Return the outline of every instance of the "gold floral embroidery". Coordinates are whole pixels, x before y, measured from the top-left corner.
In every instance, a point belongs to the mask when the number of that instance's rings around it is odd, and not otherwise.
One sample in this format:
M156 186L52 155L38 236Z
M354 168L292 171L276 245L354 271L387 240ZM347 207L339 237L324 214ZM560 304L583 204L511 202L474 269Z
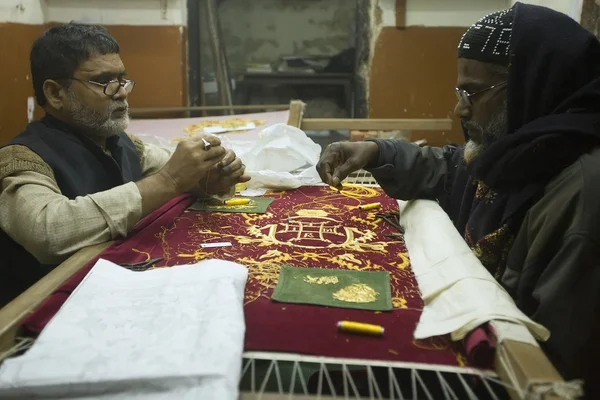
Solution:
M492 189L481 181L477 180L473 180L473 184L478 186L477 187L475 196L477 200L484 202L485 204L492 203L496 199L497 195Z
M495 278L499 280L504 272L506 264L508 253L514 241L514 236L506 224L495 231L483 237L473 246L472 239L468 232L466 236L467 242L471 247L474 254Z

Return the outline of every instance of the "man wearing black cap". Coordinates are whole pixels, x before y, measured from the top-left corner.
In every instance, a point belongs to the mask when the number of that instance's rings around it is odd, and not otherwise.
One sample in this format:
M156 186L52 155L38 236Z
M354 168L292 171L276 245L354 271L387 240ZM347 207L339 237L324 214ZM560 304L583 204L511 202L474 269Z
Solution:
M337 187L349 173L361 168L369 169L389 196L404 200L421 198L438 200L481 262L511 293L520 309L551 330L551 339L544 345L547 354L566 379L585 378L588 394L598 380L591 363L600 355L600 135L600 42L568 16L543 7L517 3L511 9L488 15L469 28L459 43L456 115L461 118L467 142L465 146L420 147L405 142L375 139L360 143L334 143L324 151L318 169L324 182Z

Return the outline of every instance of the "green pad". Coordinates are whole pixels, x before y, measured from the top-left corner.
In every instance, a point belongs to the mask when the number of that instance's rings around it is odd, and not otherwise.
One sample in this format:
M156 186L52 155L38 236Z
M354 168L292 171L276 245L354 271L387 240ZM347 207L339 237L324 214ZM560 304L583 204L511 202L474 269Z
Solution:
M223 204L223 202L214 199L208 200L198 200L188 208L192 210L212 212L244 213L262 214L266 213L267 209L274 200L274 198L268 197L253 197L248 199L250 200L249 204L243 205L236 205L230 206Z
M280 302L321 305L326 306L378 311L387 311L392 310L390 276L388 271L361 271L313 268L300 268L284 265L281 270L278 282L271 299Z

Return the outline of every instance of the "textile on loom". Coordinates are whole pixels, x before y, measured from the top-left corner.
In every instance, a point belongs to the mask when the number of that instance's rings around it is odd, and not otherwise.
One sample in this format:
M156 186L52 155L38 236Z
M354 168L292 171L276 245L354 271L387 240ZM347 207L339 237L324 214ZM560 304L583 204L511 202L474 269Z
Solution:
M284 303L308 304L377 311L392 311L392 303L390 289L390 274L386 271L362 271L342 269L298 268L285 265L281 267L277 285L272 295L272 299Z
M340 193L328 187L308 186L292 191L268 194L275 199L266 214L208 213L184 209L190 204L189 198L181 198L165 207L132 236L106 250L101 257L117 263L130 263L162 257L156 268L191 263L212 258L231 260L247 266L249 271L245 295L246 351L268 351L319 355L333 357L411 362L455 366L466 365L466 359L459 343L453 343L447 336L414 341L413 333L423 305L403 243L385 236L396 231L374 215L378 212L397 211L397 203L377 188L350 186ZM322 268L368 271L389 271L393 309L390 313L272 302L271 297L283 264L304 267L318 265ZM94 263L95 259L54 295L24 323L25 327L32 334L38 333L68 295L74 289ZM341 319L380 325L386 329L383 337L350 336L337 331L336 325ZM201 248L200 244L210 241L230 241L231 247ZM357 205L380 202L382 207L375 211L358 211Z

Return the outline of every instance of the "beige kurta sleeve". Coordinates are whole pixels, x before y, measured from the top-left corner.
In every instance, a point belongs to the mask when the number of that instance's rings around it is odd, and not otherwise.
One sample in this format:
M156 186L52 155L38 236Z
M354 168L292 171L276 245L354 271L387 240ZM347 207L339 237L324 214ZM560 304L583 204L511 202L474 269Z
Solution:
M142 209L141 196L135 183L131 182L106 191L84 196L71 200L63 195L58 187L51 169L39 156L24 146L10 146L0 149L0 227L12 238L43 263L54 264L59 263L83 247L108 241L125 236L141 218Z
M145 177L153 174L159 171L167 162L172 155L171 151L152 144L144 143L138 138L132 135L128 135L135 145L139 157L140 157L142 169L142 175Z

